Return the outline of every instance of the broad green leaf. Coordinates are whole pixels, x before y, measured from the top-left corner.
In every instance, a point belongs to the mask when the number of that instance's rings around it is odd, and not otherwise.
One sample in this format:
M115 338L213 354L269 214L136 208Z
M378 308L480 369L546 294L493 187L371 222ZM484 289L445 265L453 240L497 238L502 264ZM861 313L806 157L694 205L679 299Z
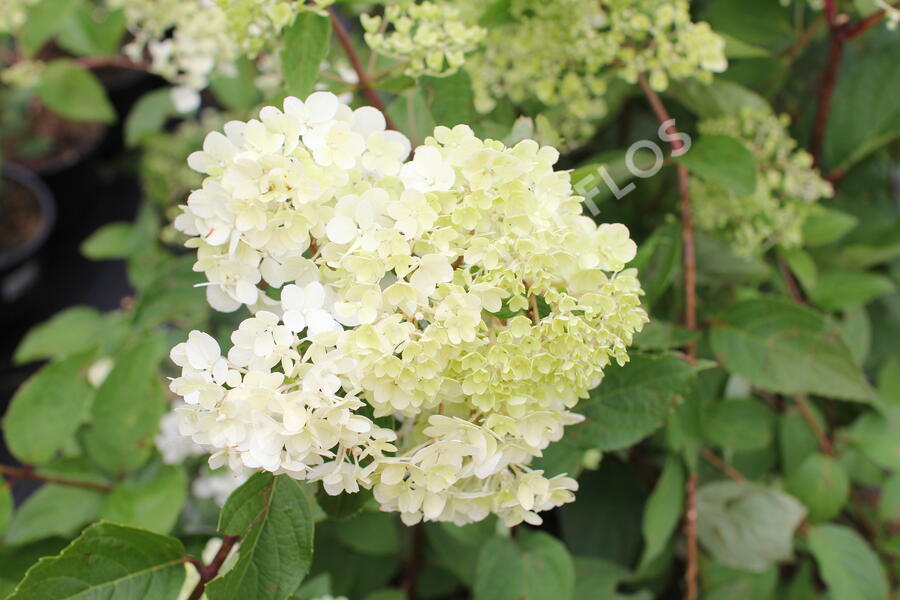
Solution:
M696 341L699 335L696 331L689 330L679 325L658 319L651 319L634 338L635 347L646 350L669 350L683 347L692 341Z
M697 279L698 285L730 286L740 282L756 283L768 279L771 274L771 268L763 261L757 257L738 255L727 242L713 235L700 231L695 231L695 238L697 262Z
M706 591L703 595L703 600L776 600L785 600L775 595L778 582L778 570L775 566L758 573L744 570L709 561L702 561L700 574L703 586Z
M831 524L821 524L810 527L808 538L809 549L818 563L820 576L825 582L831 600L889 600L889 590L887 577L877 555L857 532L843 525Z
M6 545L0 546L0 598L7 598L14 590L16 586L23 578L28 569L36 563L41 558L59 553L69 541L61 538L47 538L31 544L19 545Z
M100 513L100 518L129 526L138 527L166 534L172 530L182 510L187 493L188 480L182 468L170 465L158 465L143 473L117 484L113 491L106 499Z
M818 268L812 256L807 252L800 248L783 249L779 248L779 253L786 262L791 271L807 294L814 290L818 281Z
M618 593L618 585L632 578L629 570L615 563L595 558L577 557L574 559L576 574L576 583L573 598L579 600L652 600L653 594L648 591L639 592L634 594Z
M788 477L800 466L807 457L818 450L818 441L810 426L797 408L790 408L780 416L778 434L782 468L783 473ZM825 424L813 406L814 414L819 427L825 430Z
M775 415L764 403L755 399L729 399L716 404L706 420L705 432L707 440L713 445L735 451L748 451L759 450L769 446L774 437Z
M811 296L815 304L827 310L840 310L848 307L867 303L896 289L894 283L887 277L873 273L846 271L831 271L821 274Z
M793 534L805 515L804 506L791 496L776 489L769 489L753 484L727 480L707 484L701 487L697 492L698 535L699 541L715 560L731 567L757 573L765 571L777 562L791 559L793 552Z
M851 443L861 450L869 459L883 468L895 471L900 470L900 448L896 442L900 437L900 405L895 404L881 406L879 411L867 411L858 418L847 428L841 431L841 438Z
M828 244L839 240L856 227L859 220L856 216L839 210L817 204L810 206L810 211L803 224L803 241L806 246L819 246Z
M643 567L653 561L664 549L676 527L680 519L684 500L684 485L685 477L684 470L679 459L674 456L668 456L659 479L653 491L647 501L643 518L642 529L645 545L640 563Z
M309 11L299 13L293 23L282 33L283 49L281 53L281 61L286 90L288 94L304 98L312 91L317 78L320 65L328 54L331 35L331 22L329 18Z
M900 404L900 356L894 356L887 359L883 364L878 374L877 383L878 390L881 397L885 402L893 404Z
M682 243L680 225L676 223L667 223L656 229L645 242L640 245L636 257L629 266L638 269L645 291L644 301L647 306L653 306L662 296L670 286L680 271L682 260Z
M847 308L843 312L843 317L840 322L839 334L850 351L854 362L861 367L864 365L869 354L872 342L872 325L866 306L858 304Z
M125 258L131 254L134 248L134 228L131 223L123 222L118 222L105 225L95 231L81 243L81 251L84 256L92 260L105 260Z
M87 523L96 519L104 498L103 492L62 485L50 484L43 486L33 494L17 509L8 525L5 537L6 544L23 544L53 536L69 537L74 534Z
M610 365L601 384L591 392L591 397L579 404L579 412L587 417L585 422L570 428L567 435L573 443L579 443L584 447L594 447L601 450L613 450L628 447L649 435L659 427L672 408L675 398L688 384L698 369L708 365L693 366L673 355L653 356L634 355L628 364L620 367Z
M100 521L88 528L57 556L41 559L37 565L30 569L9 600L102 600L116 598L176 598L184 579L184 548L179 540L147 531Z
M737 83L721 78L715 78L711 84L700 83L695 77L671 81L667 94L675 98L697 116L705 118L739 113L741 108L745 107L754 110L771 110L767 101L755 92Z
M505 537L493 537L481 550L473 593L473 600L518 600L525 598L532 600L571 600L574 594L575 574L572 559L565 547L559 540L543 532L525 530L515 540Z
M759 0L753 4L753 10L747 10L747 4L741 0L718 0L709 4L707 9L703 12L703 20L708 21L715 31L727 34L749 44L773 48L777 48L787 43L792 39L793 33L789 18L790 14L783 4L775 0Z
M483 521L463 526L458 526L448 522L431 522L425 524L426 535L430 545L436 553L439 564L452 573L470 587L474 584L478 561L479 551L487 541L493 537L496 531L496 521L492 517Z
M0 535L2 535L6 528L8 522L13 510L13 499L10 488L6 481L0 481Z
M240 549L236 563L230 570L211 581L206 589L210 600L257 598L286 599L297 590L309 570L313 549L313 518L314 502L299 482L286 476L273 476L269 473L261 472L254 475L231 495L223 507L219 521L219 528L225 535L240 536Z
M22 462L41 464L52 459L62 445L68 441L88 418L95 393L82 371L86 364L86 356L78 354L47 365L30 378L16 393L3 421L4 437L12 453Z
M452 127L461 123L467 124L473 122L477 114L474 107L474 96L470 79L468 73L461 69L454 74L446 77L420 77L420 84L426 96L431 113L437 125Z
M236 72L233 76L219 75L211 79L210 87L217 99L226 109L246 113L258 106L263 99L260 92L257 88L255 81L258 75L258 71L254 63L246 57L242 57L235 61Z
M823 316L812 310L784 300L761 298L736 303L727 309L712 329L711 338L712 349L726 368L760 387L783 394L812 393L826 397L847 400L868 401L874 399L874 391L869 385L836 331L830 329Z
M725 189L740 197L752 195L756 187L757 167L753 154L743 143L732 137L724 135L704 135L694 143L686 154L672 159L681 164L698 177L721 186Z
M77 0L42 0L41 2L31 3L22 29L18 36L18 40L24 53L28 57L32 57L57 33L76 11L78 4Z
M74 54L81 56L93 56L114 55L119 51L123 37L126 31L126 23L124 11L105 9L92 5L89 0L80 0L78 8L63 24L58 33L57 42L61 47Z
M317 496L317 500L319 505L331 519L350 519L358 515L363 509L367 502L372 501L372 492L365 490L352 494L348 494L344 493L334 496L328 494L321 488Z
M872 152L900 135L900 108L896 101L896 91L900 86L900 61L894 60L900 48L900 43L896 38L881 47L873 47L852 61L847 61L838 82L832 102L825 142L826 163L831 171L848 169Z
M394 99L388 106L388 112L396 125L410 140L414 147L424 141L425 137L431 134L436 125L428 106L426 98L421 87L408 90Z
M366 596L364 600L407 600L407 596L403 591L394 589L388 589L386 590L381 590L373 593Z
M50 319L32 328L16 349L13 362L21 364L40 359L57 358L85 350L95 345L97 336L103 325L103 316L93 308L85 306L76 306L57 313Z
M97 391L91 413L91 422L83 437L83 443L88 454L95 463L110 473L131 472L145 463L153 449L153 438L166 405L157 366L165 352L164 340L158 334L146 337L117 356L112 369Z
M346 546L362 554L381 555L395 555L400 549L400 540L395 521L390 514L382 512L363 512L351 519L338 521L327 521L319 524L319 530L322 535L329 535L339 540Z
M850 490L849 479L842 466L835 459L820 453L814 453L809 456L795 469L791 472L786 482L786 489L806 506L809 520L818 522L832 519L840 513L848 498Z
M900 471L890 476L884 484L881 491L878 508L879 517L885 521L896 522L900 522Z
M37 90L38 97L48 107L63 117L76 121L111 122L115 120L116 114L109 102L102 86L93 74L73 61L65 59L57 59L47 65L42 74Z
M130 147L135 147L143 140L149 136L162 131L167 120L177 113L172 101L170 88L162 88L148 93L139 99L129 113L124 126L125 144Z

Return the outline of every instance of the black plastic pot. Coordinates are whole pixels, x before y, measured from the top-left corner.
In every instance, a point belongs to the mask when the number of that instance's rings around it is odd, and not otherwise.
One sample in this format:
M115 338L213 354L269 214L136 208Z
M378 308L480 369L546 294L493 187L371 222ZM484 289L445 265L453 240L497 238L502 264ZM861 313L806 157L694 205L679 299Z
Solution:
M0 174L6 186L13 184L26 191L36 203L40 213L40 221L37 229L22 242L0 254L0 305L10 303L21 297L36 277L37 273L29 277L29 264L46 241L55 224L57 211L53 196L47 186L28 169L12 163L5 163ZM4 227L14 227L15 223L10 219L4 218ZM0 190L0 193L10 193L9 190Z

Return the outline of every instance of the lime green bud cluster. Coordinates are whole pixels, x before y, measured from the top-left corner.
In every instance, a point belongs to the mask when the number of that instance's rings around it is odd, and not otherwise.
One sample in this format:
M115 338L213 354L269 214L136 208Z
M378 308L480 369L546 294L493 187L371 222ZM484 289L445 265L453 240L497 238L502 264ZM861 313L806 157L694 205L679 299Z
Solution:
M29 6L36 4L38 0L5 0L2 10L0 10L0 33L10 32L14 32L24 25Z
M468 69L472 76L478 110L486 112L494 108L495 98L506 96L518 104L536 100L548 107L566 107L557 125L563 135L573 139L583 138L593 130L592 122L606 114L607 109L602 97L613 77L635 84L639 74L647 74L651 86L658 91L666 90L669 80L694 77L709 82L713 72L723 71L727 65L724 53L724 41L710 29L708 24L691 22L687 0L665 3L654 0L615 0L601 3L585 0L560 0L551 4L534 0L511 0L511 23L492 28L485 41L485 51L471 59ZM534 39L542 40L541 50L535 52Z
M224 13L229 34L240 46L247 55L254 57L262 50L272 45L272 41L278 38L284 28L290 25L301 10L308 10L303 0L215 0ZM316 8L320 9L333 3L335 0L324 0L316 3Z
M464 62L466 53L474 49L487 33L484 29L475 25L469 25L461 19L460 10L454 6L429 2L418 4L411 2L400 2L386 6L384 17L363 15L361 21L365 31L365 40L373 51L396 58L408 60L405 73L413 77L424 75L442 76L453 74Z
M38 85L42 73L44 68L44 63L40 61L22 60L1 71L0 72L0 83L7 85L14 88L32 88Z
M802 226L812 204L824 197L830 197L833 193L831 184L821 178L813 166L812 155L799 148L788 132L789 118L785 115L777 116L769 111L744 108L738 116L727 116L702 122L699 127L702 134L724 134L739 137L756 158L758 171L755 193L741 198L717 185L695 180L692 185L696 221L699 227L715 233L727 239L738 253L746 255L757 253L777 244L788 248L802 245Z

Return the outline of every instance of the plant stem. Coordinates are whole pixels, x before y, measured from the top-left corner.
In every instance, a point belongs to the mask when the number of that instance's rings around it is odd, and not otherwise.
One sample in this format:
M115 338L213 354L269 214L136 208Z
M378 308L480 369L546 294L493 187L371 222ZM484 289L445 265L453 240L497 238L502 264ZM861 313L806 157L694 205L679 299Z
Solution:
M384 115L387 127L394 130L398 129L389 115L380 97L372 85L368 74L361 61L348 32L339 18L333 7L329 7L328 10L334 30L340 43L352 66L357 75L359 88L371 106L379 110Z
M801 394L795 394L794 399L801 414L808 424L811 430L817 439L819 445L822 452L830 456L834 456L833 446L826 434L819 425L805 397Z
M32 467L28 466L20 467L14 467L6 465L0 465L0 474L16 479L27 479L81 488L107 492L112 490L112 486L108 484L72 479L65 477L43 474L35 472Z
M405 574L402 586L407 598L414 598L415 593L422 567L422 557L424 537L424 532L423 523L419 523L410 528L410 552L405 569Z
M185 561L193 563L200 575L200 580L187 600L199 600L203 595L207 583L216 577L234 545L238 541L238 536L224 536L220 547L213 559L207 566L200 566L201 563L192 557L187 557Z
M689 177L686 168L679 164L677 167L682 229L684 285L684 324L688 329L693 330L697 329L696 310L696 262L692 210L689 186ZM672 120L658 95L649 85L645 77L641 74L638 79L640 85L646 98L657 118L661 124ZM667 128L671 141L671 146L674 153L684 148L674 123L670 123ZM696 348L693 342L685 348L692 361L696 358Z
M137 63L124 56L99 56L97 57L82 57L74 59L76 63L87 68L113 67L117 67L136 70L149 70L149 65L145 63Z
M708 449L704 448L700 450L701 456L717 469L732 479L739 482L745 482L746 478L738 471L726 463L717 455Z
M777 259L778 265L784 279L789 292L793 301L801 305L806 303L795 277L791 271L789 266L783 258L779 256Z
M696 306L696 262L692 210L689 186L689 176L685 167L678 163L677 168L681 216L681 229L683 249L684 323L689 330L697 329ZM697 600L698 555L697 534L697 510L696 501L697 473L691 473L686 485L686 504L684 518L684 526L687 548L687 563L684 576L686 600ZM651 108L662 125L671 119L661 100L641 73L637 79ZM667 127L673 152L681 151L684 147L673 121ZM696 360L696 344L692 342L685 347L688 360L693 364Z

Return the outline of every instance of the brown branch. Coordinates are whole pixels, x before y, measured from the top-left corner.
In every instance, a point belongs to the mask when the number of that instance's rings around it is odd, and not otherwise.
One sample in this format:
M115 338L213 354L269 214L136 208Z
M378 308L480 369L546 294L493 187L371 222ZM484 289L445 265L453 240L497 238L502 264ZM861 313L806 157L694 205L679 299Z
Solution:
M819 425L805 397L801 394L795 394L794 399L801 414L808 424L811 430L817 439L821 450L826 454L833 457L834 453L833 446L826 434Z
M410 528L410 553L405 568L405 575L401 586L407 597L412 599L415 595L415 592L422 569L422 559L424 540L424 530L423 523L419 523Z
M707 448L701 448L700 453L711 465L732 479L739 482L747 482L746 478L741 473L725 462L718 456Z
M697 329L696 306L696 262L692 210L687 169L679 164L677 166L681 216L681 228L683 248L684 293L684 324L688 329L693 330ZM638 81L649 104L661 124L672 120L658 95L652 90L645 77L641 74ZM670 123L667 128L673 152L681 151L684 147L674 123ZM686 352L693 363L696 357L696 345L692 342L686 346Z
M135 62L124 56L99 56L97 57L85 57L75 58L74 61L80 65L87 68L116 67L128 69L148 71L151 65L143 62Z
M777 259L778 265L784 279L789 292L793 301L799 304L807 304L794 275L793 274L789 266L783 258L779 256Z
M112 490L112 485L82 480L72 479L65 477L37 473L29 466L19 468L5 465L0 465L0 474L10 477L13 481L21 479L27 479L68 486L107 492Z
M698 552L697 529L697 502L696 497L698 478L696 473L692 473L686 483L686 498L687 504L684 517L684 530L686 538L686 545L687 563L684 575L685 587L685 600L696 600L698 596Z
M197 569L200 576L200 580L187 600L198 600L203 596L206 584L217 576L222 566L238 539L238 536L224 536L220 547L213 559L207 566L197 566L201 563L192 557L187 557L187 561L192 563Z
M333 7L328 8L333 27L339 42L357 75L359 88L371 106L379 110L384 116L388 128L398 130L377 92L372 85L370 78L363 65L348 33Z

